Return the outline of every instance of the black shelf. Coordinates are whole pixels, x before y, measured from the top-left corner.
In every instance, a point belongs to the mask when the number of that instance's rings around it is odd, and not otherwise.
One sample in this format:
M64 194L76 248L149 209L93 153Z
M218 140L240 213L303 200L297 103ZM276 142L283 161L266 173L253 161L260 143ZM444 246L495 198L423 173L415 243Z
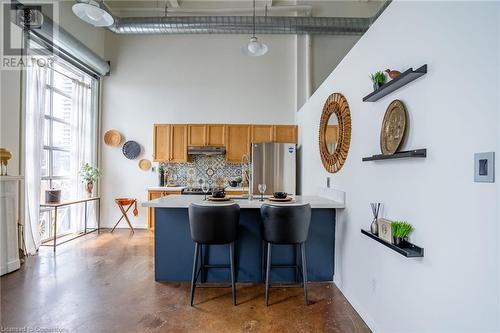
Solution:
M366 157L362 158L362 162L369 161L386 160L390 159L411 158L425 158L427 155L425 147L424 149L421 149L405 151L397 152L391 155L385 155L381 154L377 155L374 155L370 157Z
M391 249L406 257L411 258L424 257L424 249L413 244L408 242L403 245L399 246L389 243L383 240L377 236L372 234L368 231L361 229L361 233L369 237Z
M415 70L411 68L402 73L396 78L386 83L379 88L363 98L363 102L374 102L398 89L422 76L427 73L427 66L426 64Z

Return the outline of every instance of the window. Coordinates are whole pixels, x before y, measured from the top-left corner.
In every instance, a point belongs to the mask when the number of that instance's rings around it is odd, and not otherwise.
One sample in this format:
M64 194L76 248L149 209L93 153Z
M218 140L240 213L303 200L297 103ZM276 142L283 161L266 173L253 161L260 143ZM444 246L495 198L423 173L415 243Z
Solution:
M45 190L53 188L61 189L61 200L75 199L81 185L78 178L78 171L81 165L77 151L81 150L82 139L77 136L80 136L77 112L74 107L79 101L75 100L75 84L84 85L84 89L89 89L91 101L82 112L89 113L92 123L89 131L85 131L86 135L92 137L84 139L93 145L92 156L95 162L96 140L96 112L97 80L58 58L48 70L45 94L45 101L43 139L43 148L41 156L41 202L45 202ZM57 229L58 236L76 231L75 221L78 215L73 207L58 210ZM53 235L54 211L41 209L40 214L40 233L42 242L51 239ZM89 159L85 162L93 163Z

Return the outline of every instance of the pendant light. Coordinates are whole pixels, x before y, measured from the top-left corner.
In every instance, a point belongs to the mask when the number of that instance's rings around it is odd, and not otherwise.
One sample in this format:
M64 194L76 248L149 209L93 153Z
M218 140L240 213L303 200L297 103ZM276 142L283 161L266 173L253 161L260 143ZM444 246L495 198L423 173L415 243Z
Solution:
M265 55L268 51L268 47L265 43L260 42L256 36L256 22L255 24L256 16L256 2L257 1L253 0L253 34L251 38L250 37L250 42L242 47L242 51L245 55L252 56L260 56ZM266 8L266 16L267 14L267 6Z
M114 21L113 16L109 12L106 7L101 1L89 0L86 0L75 3L72 7L72 10L74 14L84 21L96 27L107 27L113 25Z

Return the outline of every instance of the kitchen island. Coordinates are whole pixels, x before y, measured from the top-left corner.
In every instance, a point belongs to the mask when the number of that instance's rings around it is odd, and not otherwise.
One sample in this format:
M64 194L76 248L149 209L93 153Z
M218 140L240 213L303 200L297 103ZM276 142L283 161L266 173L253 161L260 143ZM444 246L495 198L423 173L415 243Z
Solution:
M192 272L192 264L194 253L194 244L190 236L188 208L191 203L214 205L221 205L203 200L203 196L191 195L171 195L143 203L142 206L153 208L155 212L156 225L154 230L155 270L155 281L190 281ZM294 204L309 203L312 209L310 230L308 240L306 244L306 252L308 267L308 276L310 281L332 281L334 272L335 228L335 210L343 208L345 204L317 196L296 196ZM260 228L261 221L260 208L263 203L257 199L251 200L234 198L233 200L241 207L239 237L236 246L236 277L238 282L262 282L262 257L263 249ZM289 265L295 263L298 254L294 246L281 245L273 247L272 265ZM205 264L229 264L227 245L213 245L204 247ZM272 281L293 281L297 275L294 268L278 268L272 270ZM209 269L206 273L204 278L208 281L230 281L230 272L226 269Z

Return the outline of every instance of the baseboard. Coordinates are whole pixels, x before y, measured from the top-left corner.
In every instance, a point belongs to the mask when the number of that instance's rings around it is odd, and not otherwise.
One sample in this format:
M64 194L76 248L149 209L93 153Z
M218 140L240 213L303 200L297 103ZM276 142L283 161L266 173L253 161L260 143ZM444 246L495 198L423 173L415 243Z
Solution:
M380 331L376 325L375 322L371 316L365 310L353 296L342 288L334 281L335 286L339 289L347 300L355 310L360 316L370 329L373 333L380 332Z
M4 276L3 275L11 272L16 270L20 268L20 260L18 259L14 259L16 260L11 261L4 265L1 265L0 270L0 275Z

